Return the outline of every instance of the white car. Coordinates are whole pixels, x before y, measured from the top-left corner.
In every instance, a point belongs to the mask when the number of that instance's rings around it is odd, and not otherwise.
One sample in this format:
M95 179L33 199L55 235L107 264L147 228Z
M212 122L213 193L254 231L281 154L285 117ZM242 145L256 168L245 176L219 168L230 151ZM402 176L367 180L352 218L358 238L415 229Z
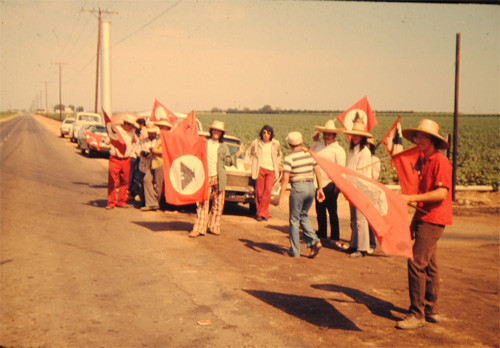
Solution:
M69 135L73 127L73 123L75 122L75 118L71 117L68 117L64 119L60 126L60 137L63 138L64 138L65 135Z
M76 142L77 140L77 136L78 132L83 125L86 124L97 124L104 125L103 119L100 114L84 112L79 112L76 116L75 121L73 124L72 130L70 131L69 136L72 142Z

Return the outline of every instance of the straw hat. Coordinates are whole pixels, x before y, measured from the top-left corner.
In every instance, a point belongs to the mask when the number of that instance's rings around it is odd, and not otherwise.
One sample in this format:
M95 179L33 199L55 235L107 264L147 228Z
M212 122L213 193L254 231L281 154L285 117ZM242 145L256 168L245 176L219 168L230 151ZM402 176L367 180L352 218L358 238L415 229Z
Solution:
M353 128L350 130L344 130L343 134L354 135L358 135L369 138L373 138L373 135L366 131L366 127L361 119L360 118L353 123Z
M224 133L227 131L224 128L224 122L216 120L214 120L211 126L209 126L206 128L218 130L223 132Z
M173 128L171 124L168 120L167 118L162 118L157 121L154 122L155 125L160 127L162 126L166 127Z
M341 133L345 130L342 128L336 128L335 125L334 120L327 120L324 127L319 126L315 126L316 131L326 133Z
M139 128L139 126L136 121L136 118L130 114L127 114L123 116L121 124L127 123L135 127L135 128Z
M289 145L293 146L297 146L302 144L303 142L302 135L300 132L294 131L289 133L286 139Z
M153 133L158 134L160 131L159 127L153 125L153 126L148 127L147 130L148 133Z
M439 125L435 121L428 119L421 119L417 128L404 129L402 132L403 136L408 140L413 143L415 143L414 138L418 132L428 134L438 140L438 144L436 146L437 149L449 149L449 144L443 137L439 135Z
M376 145L375 142L374 138L373 137L369 137L368 139L367 137L367 143L372 145Z

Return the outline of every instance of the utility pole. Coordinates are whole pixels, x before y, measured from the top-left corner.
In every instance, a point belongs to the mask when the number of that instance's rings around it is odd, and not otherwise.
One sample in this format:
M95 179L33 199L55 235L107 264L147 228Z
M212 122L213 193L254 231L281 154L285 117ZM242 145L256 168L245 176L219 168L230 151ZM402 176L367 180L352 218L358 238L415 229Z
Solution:
M93 10L87 9L83 9L80 11L85 12L93 13L98 13L97 17L98 19L98 32L97 47L96 70L95 96L95 108L94 112L98 114L98 96L99 74L99 64L100 58L101 36L102 16L103 12L105 14L118 14L118 12L114 11L109 11L103 10L99 8L98 10L92 9Z
M56 62L52 64L58 64L59 66L59 109L60 121L62 121L62 99L61 74L61 66L65 63L60 62Z
M460 61L460 44L461 34L457 32L456 39L456 52L455 75L455 88L454 111L454 119L453 142L453 150L452 173L452 199L454 202L456 198L455 194L456 192L456 177L457 157L458 125L458 121L459 111L458 113L459 105L459 83Z
M48 100L47 95L48 97L47 90L47 83L49 82L45 81L41 81L45 84L45 116L48 117Z

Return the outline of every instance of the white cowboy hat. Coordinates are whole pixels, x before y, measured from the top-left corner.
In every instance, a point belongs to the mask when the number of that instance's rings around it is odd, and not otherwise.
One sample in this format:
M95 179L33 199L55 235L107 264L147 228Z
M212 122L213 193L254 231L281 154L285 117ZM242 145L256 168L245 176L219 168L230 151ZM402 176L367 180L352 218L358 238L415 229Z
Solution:
M421 133L429 134L433 137L438 140L438 144L436 146L437 149L449 149L449 144L443 137L439 135L439 125L435 121L428 119L421 119L417 128L411 128L402 130L403 136L408 140L413 143L415 143L414 139L416 134L420 132Z
M324 127L319 126L315 126L316 131L326 133L341 133L345 130L342 128L337 128L336 129L334 120L327 120Z
M127 123L132 125L136 128L139 128L139 126L137 122L136 123L136 118L130 114L127 114L123 116L121 124Z
M302 144L303 142L302 135L300 132L294 131L289 133L286 139L289 145L293 146L297 146Z
M157 121L154 122L155 125L160 127L162 126L166 127L173 128L170 122L166 118L162 118Z
M353 123L353 128L350 130L344 130L343 134L354 135L359 135L367 138L371 138L374 136L373 135L366 131L366 127L360 118L357 121Z
M224 128L224 122L216 120L214 120L211 126L209 126L206 128L218 130L223 132L224 133L227 131Z

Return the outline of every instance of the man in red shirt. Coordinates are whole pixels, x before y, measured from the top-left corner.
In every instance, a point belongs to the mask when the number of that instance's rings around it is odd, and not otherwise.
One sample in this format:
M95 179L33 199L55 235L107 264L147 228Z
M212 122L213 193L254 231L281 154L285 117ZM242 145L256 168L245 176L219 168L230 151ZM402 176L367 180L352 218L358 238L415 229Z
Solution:
M450 148L448 142L438 134L439 126L436 122L426 119L422 119L417 129L403 129L403 137L416 144L420 152L420 160L421 164L417 194L403 195L407 202L416 202L418 207L412 220L410 228L414 241L413 250L414 260L408 260L408 274L410 299L411 303L407 317L397 323L397 328L404 329L415 329L423 326L425 321L435 323L440 321L438 304L439 276L436 255L437 243L443 233L445 225L452 225L452 199L451 195L452 183L452 171L449 159L437 150Z

